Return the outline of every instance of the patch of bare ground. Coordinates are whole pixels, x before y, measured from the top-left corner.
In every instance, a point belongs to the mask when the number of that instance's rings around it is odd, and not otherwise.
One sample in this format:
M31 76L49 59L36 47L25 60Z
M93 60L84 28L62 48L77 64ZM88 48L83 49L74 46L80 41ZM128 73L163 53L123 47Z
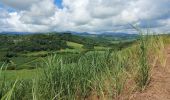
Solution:
M158 63L155 65L152 71L152 75L151 78L150 83L145 89L143 92L134 93L129 99L130 100L170 100L170 45L165 48L166 61L166 65L164 67L162 66Z
M118 97L114 98L113 97L109 98L108 97L106 94L104 98L102 98L95 93L93 93L87 98L84 100L170 100L170 45L168 46L166 46L165 51L166 62L165 66L161 66L161 64L157 61L155 59L155 64L152 65L154 65L151 72L151 79L149 84L145 89L144 91L140 92L134 92L136 87L134 87L135 85L134 81L130 80L126 83L125 88L125 90Z

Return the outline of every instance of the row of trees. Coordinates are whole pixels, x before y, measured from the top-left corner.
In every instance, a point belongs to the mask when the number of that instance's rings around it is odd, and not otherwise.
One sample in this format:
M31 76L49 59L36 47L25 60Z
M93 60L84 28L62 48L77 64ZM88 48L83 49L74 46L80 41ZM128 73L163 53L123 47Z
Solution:
M67 45L67 41L69 41L77 43L82 44L84 49L94 49L94 46L104 46L116 48L123 48L133 43L131 43L131 42L115 44L115 46L113 43L105 41L103 41L99 39L96 40L91 38L75 35L70 34L72 33L51 33L49 34L40 34L22 35L0 35L0 49L4 48L5 49L9 49L7 50L15 52L30 51L43 51L41 50L48 51L46 50L52 51L68 48L72 48Z
M40 34L22 35L0 35L0 45L1 49L4 48L8 49L10 51L17 52L28 51L32 52L33 51L40 51L44 50L45 51L49 50L50 51L63 49L68 48L72 48L67 45L67 41L69 41L79 43L84 45L83 48L90 49L94 48L95 42L91 39L79 36L73 35L69 33L61 33L63 34L58 33L52 34L53 33L49 34Z
M44 51L48 50L50 51L51 50L58 50L62 49L67 48L67 46L66 41L64 41L53 35L44 35L40 34L42 35L38 34L40 35L33 35L29 37L22 39L22 41L17 42L17 43L9 49L20 52L21 51L37 51L46 50Z

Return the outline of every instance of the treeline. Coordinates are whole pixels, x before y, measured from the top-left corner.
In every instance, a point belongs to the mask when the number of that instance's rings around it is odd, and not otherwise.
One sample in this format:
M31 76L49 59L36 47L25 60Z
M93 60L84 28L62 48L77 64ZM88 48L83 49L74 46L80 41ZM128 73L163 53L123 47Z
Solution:
M27 51L39 51L46 50L44 51L49 50L58 50L67 48L67 46L66 41L65 41L58 37L54 35L39 34L36 34L32 35L1 35L0 38L0 45L1 49L3 49L16 52Z
M94 38L81 36L70 34L72 33L48 33L46 34L29 34L25 35L13 34L12 35L8 34L1 34L0 37L0 50L3 50L13 52L25 52L30 51L28 52L39 51L54 51L63 49L68 48L72 49L72 47L70 47L67 45L67 41L73 42L77 43L82 44L84 49L94 49L94 46L108 47L116 49L120 49L125 47L131 44L132 44L132 42L120 43L114 44L108 41L104 41L103 39L97 38L98 39Z
M87 38L89 37L85 37L74 35L73 35L70 33L49 33L47 34L36 34L18 35L14 35L16 34L10 35L0 35L0 44L1 50L4 49L8 51L19 52L28 51L32 52L33 51L43 51L41 50L48 51L54 51L67 48L72 48L67 45L67 41L78 43L82 44L84 48L92 48L97 45L102 45L99 42L93 39Z
M45 50L43 51L50 50L48 51L54 50L58 50L68 48L72 48L68 46L66 42L69 41L77 43L84 45L84 48L93 48L93 47L98 45L103 46L108 46L109 42L105 43L103 43L97 40L89 38L90 37L85 37L81 36L73 35L70 33L48 33L46 34L36 34L18 35L13 34L11 35L7 34L9 35L4 34L3 36L1 33L0 38L0 45L1 49L3 49L16 52L27 51L40 51Z
M54 35L39 34L35 34L35 35L28 36L24 36L21 38L15 41L14 47L13 45L10 49L11 50L13 50L17 52L26 51L47 51L58 50L67 48L67 46L66 41L62 40L58 37Z

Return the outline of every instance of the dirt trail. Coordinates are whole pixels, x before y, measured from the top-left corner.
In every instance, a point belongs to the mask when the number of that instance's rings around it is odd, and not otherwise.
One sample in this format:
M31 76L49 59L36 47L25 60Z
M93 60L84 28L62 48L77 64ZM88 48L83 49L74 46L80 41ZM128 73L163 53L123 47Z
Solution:
M152 72L151 82L150 83L148 87L141 93L137 93L133 95L130 99L131 100L170 100L170 45L165 48L166 53L165 51L165 53L167 57L166 62L166 66L164 67L162 67L158 64L155 66Z

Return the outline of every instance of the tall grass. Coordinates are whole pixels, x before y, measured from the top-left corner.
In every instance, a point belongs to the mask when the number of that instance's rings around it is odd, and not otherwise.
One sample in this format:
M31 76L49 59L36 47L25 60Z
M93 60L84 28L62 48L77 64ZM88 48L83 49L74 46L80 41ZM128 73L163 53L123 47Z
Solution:
M1 80L0 82L1 88L0 86L1 99L14 100L20 100L24 99L29 100L80 100L87 99L94 95L99 98L104 100L105 99L113 99L118 96L122 94L125 90L126 84L128 80L132 80L136 82L136 84L127 84L133 87L138 86L142 91L149 82L151 75L151 67L150 63L158 56L151 56L155 54L158 55L163 54L159 51L164 49L163 48L162 38L152 35L141 35L138 42L132 46L122 50L116 51L107 50L109 51L95 51L87 52L80 56L74 62L73 59L70 61L64 61L70 59L63 59L62 57L58 57L57 54L49 56L49 57L44 59L44 63L41 64L41 69L37 69L37 75L34 79L13 81ZM159 55L159 59L162 57Z
M1 99L2 100L12 100L12 95L14 91L17 81L18 80L16 80L12 87Z
M151 33L150 34L148 30L147 33L143 33L143 31L139 31L141 32L140 39L138 47L139 49L138 48L138 52L137 54L139 58L138 61L138 67L137 71L136 82L138 86L141 89L139 90L144 90L147 85L148 84L149 84L151 76L151 72L153 68L158 62L161 63L162 66L165 66L165 57L166 59L164 52L164 44L161 36L156 35Z
M92 91L100 91L101 88L95 88L98 87L102 87L101 84L102 77L104 77L105 69L106 69L107 59L104 54L98 53L97 52L93 53L87 54L80 58L78 62L76 63L71 64L67 65L64 65L63 62L62 58L58 58L55 56L49 57L47 61L45 61L45 65L42 65L46 67L41 77L41 81L45 82L42 84L44 88L42 89L40 86L40 90L44 93L44 98L48 98L52 99L53 98L62 99L71 98L69 99L84 98L91 94L89 93Z
M111 59L109 65L110 66L107 73L110 76L108 76L111 82L109 83L113 86L107 87L110 88L114 88L112 89L114 90L109 93L112 94L113 97L115 97L121 94L122 90L123 91L127 76L126 73L126 60L127 60L126 56L123 55L123 52L119 51L120 52L112 52Z
M139 66L137 79L136 82L137 80L137 85L142 89L147 85L150 79L150 70L149 63L147 57L148 59L147 53L148 47L147 49L147 44L146 44L148 40L147 41L148 37L147 36L143 36L143 34L140 38L140 42L139 47L140 45L139 50L139 64L138 68Z

